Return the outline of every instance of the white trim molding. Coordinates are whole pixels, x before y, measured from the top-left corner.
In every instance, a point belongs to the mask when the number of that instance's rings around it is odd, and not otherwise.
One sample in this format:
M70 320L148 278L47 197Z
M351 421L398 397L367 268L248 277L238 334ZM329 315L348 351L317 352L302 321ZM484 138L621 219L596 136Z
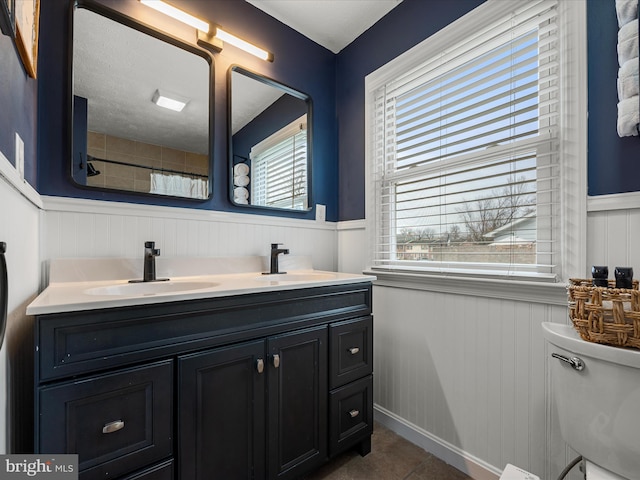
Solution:
M117 215L128 217L141 216L155 218L174 218L184 220L207 221L216 221L228 223L248 224L264 226L299 227L310 229L336 231L336 222L317 222L313 220L280 217L189 208L173 207L85 199L47 196L42 197L45 211L52 211L82 213L93 213Z
M25 179L21 178L16 169L6 157L0 151L0 177L4 178L7 182L10 185L34 205L42 210L43 205L39 194Z
M374 404L374 416L375 420L404 438L427 451L476 480L498 480L501 472L491 465L455 446L433 435L427 431L409 422L377 404Z
M587 212L609 211L633 209L640 209L640 192L627 192L622 193L594 196L587 196Z

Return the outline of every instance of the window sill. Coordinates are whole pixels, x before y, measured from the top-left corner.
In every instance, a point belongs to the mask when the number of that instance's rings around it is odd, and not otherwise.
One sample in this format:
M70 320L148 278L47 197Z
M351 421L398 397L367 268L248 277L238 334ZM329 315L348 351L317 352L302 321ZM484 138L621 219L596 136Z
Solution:
M408 272L388 271L376 269L368 269L363 273L377 276L374 286L379 286L436 292L449 293L492 298L503 300L511 300L562 306L567 306L566 283L552 283L506 279L466 277L447 275L438 275Z

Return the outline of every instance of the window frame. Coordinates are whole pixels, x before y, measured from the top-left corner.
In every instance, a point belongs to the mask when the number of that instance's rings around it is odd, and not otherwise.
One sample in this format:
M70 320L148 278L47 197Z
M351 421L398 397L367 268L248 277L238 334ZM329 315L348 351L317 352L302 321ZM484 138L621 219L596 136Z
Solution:
M586 269L586 129L587 125L586 38L586 2L566 2L560 1L558 5L559 51L563 60L560 83L560 159L561 179L560 190L561 206L559 260L555 281L562 282L573 276L582 276ZM424 276L432 276L436 280L443 277L496 279L500 281L507 277L500 274L459 269L426 268L406 266L373 266L373 257L378 235L375 222L376 198L373 186L374 162L374 151L373 116L375 109L375 93L379 88L428 60L451 45L464 39L466 32L483 26L517 8L522 2L502 2L498 0L489 0L483 4L372 73L365 77L365 139L366 219L369 271L390 278L396 275L405 275L404 280L423 276L419 283L424 283ZM510 280L529 282L536 279L550 281L549 277L509 276Z

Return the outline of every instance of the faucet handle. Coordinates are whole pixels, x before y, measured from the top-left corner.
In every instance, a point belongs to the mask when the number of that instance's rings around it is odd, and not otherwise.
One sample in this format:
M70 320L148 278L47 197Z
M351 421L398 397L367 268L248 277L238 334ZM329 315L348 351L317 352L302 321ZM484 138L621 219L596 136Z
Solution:
M277 249L280 245L284 245L281 243L271 243L271 249Z
M155 246L155 242L153 241L146 241L145 244L145 248L149 248L153 249Z

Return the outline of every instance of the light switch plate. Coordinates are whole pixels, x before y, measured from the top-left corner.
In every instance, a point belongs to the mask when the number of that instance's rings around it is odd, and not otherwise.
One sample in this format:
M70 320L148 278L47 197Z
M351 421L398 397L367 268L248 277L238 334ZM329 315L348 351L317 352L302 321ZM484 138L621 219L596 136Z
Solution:
M24 179L24 142L18 133L16 131L15 136L15 167L21 179Z
M316 207L316 221L321 222L327 221L326 220L326 206L322 204L317 204Z

